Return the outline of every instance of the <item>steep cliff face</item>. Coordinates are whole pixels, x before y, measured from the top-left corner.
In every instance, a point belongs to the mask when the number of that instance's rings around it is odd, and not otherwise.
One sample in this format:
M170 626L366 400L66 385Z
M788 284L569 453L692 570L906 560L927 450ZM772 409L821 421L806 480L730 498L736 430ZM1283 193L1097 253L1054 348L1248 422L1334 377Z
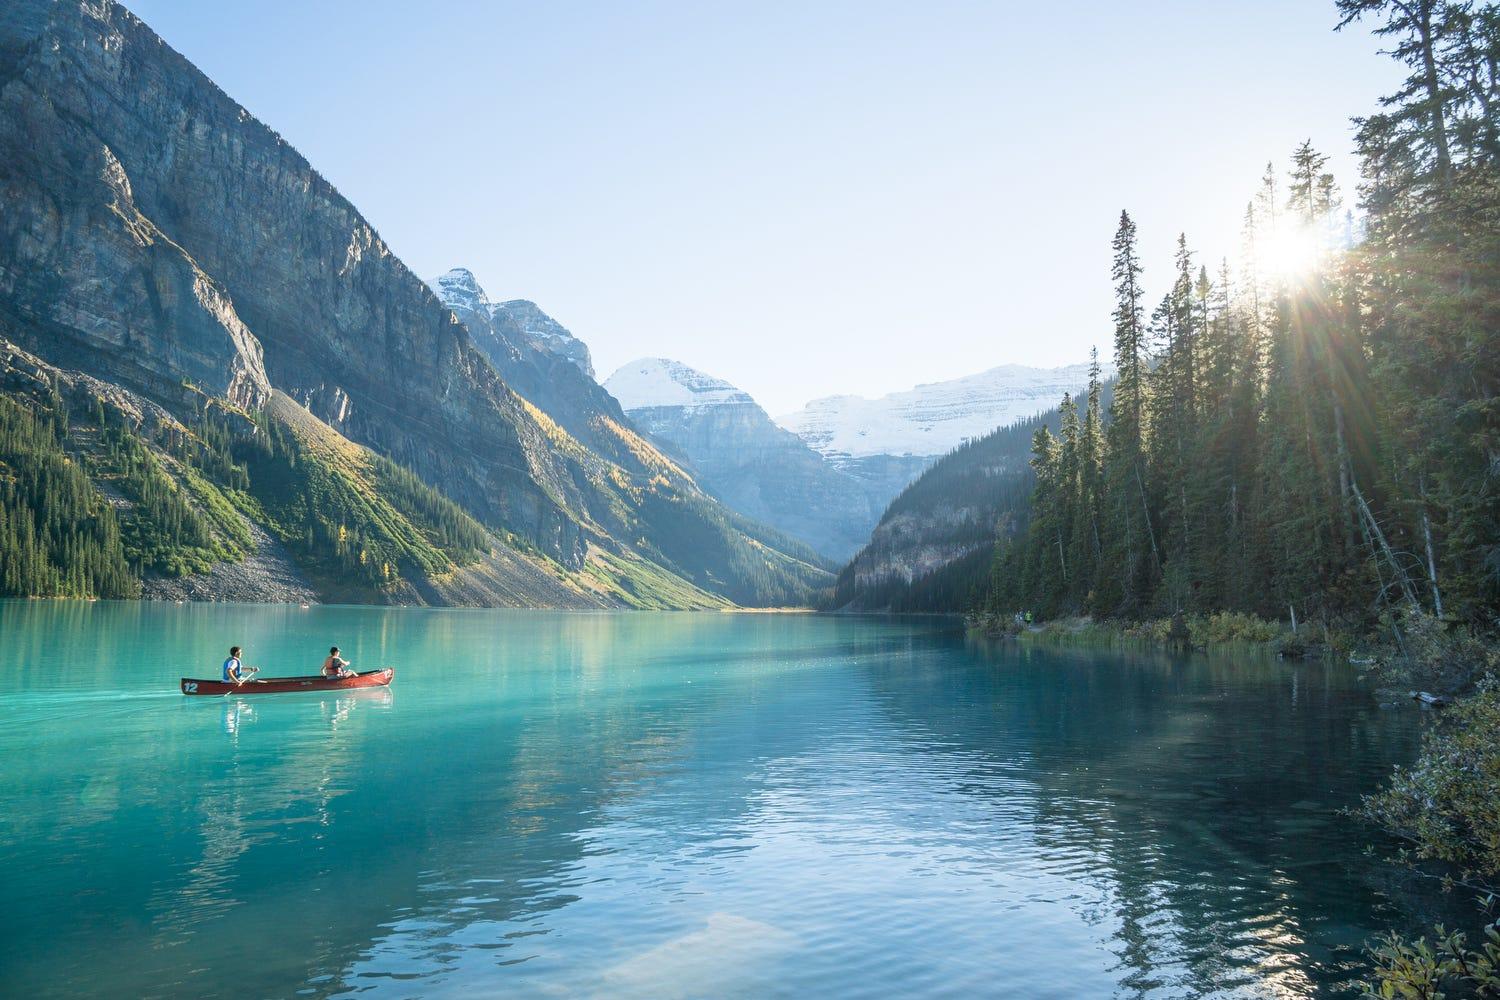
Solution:
M110 145L84 139L75 124L63 121L13 84L0 93L0 191L5 211L0 212L0 323L37 345L45 342L54 356L89 361L95 370L123 384L169 396L180 393L184 379L249 409L261 405L270 393L261 345L238 316L228 291L138 209L128 175ZM60 170L57 159L65 150L74 157L71 171Z
M648 562L740 601L776 600L826 577L801 556L749 541L729 515L604 407L555 421L536 402L512 391L454 314L392 254L371 226L298 154L118 4L11 0L0 14L0 334L56 364L121 384L186 415L206 395L245 410L260 409L277 389L340 435L412 470L486 522L571 571L582 571L597 551L633 563ZM700 544L685 551L673 534L695 529ZM586 381L574 361L558 361Z
M778 427L749 395L728 383L672 360L640 359L624 365L604 383L636 426L671 450L685 456L703 486L735 510L807 542L824 555L842 561L859 549L894 489L884 493L884 482L870 483L836 468L790 432Z

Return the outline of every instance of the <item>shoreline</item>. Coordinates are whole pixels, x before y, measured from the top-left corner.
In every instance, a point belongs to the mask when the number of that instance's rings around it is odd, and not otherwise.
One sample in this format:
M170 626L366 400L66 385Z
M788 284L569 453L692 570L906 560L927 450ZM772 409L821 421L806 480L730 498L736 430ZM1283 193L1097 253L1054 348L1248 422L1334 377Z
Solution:
M1319 659L1352 655L1355 644L1350 636L1328 633L1314 636L1312 627L1305 624L1294 631L1288 626L1243 614L1222 612L1206 615L1190 615L1141 621L1098 620L1082 615L1026 625L965 616L966 627L991 639L1007 639L1044 645L1107 648L1160 649L1205 652L1220 649L1271 654L1284 659Z

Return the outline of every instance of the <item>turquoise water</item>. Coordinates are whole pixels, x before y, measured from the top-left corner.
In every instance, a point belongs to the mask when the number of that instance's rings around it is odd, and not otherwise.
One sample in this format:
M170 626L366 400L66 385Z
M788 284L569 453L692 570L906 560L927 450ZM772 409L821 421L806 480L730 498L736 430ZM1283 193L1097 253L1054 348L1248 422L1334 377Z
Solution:
M973 996L1303 996L1347 994L1371 934L1418 919L1392 870L1363 854L1370 833L1338 813L1416 749L1417 713L1379 710L1343 666L1019 650L973 642L942 623L786 615L612 614L8 602L0 616L0 996ZM268 674L311 672L335 641L357 667L396 666L391 691L186 699L175 690L180 674L212 676L231 641Z

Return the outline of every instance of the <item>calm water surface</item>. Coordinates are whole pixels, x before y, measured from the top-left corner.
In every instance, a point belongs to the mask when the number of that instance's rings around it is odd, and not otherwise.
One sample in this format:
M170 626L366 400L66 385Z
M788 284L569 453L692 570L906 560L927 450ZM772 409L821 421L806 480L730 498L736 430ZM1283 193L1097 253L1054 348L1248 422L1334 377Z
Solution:
M1422 919L1390 869L1363 854L1370 833L1337 813L1414 752L1421 724L1413 711L1379 711L1345 666L1021 650L979 644L938 623L784 615L598 614L80 603L0 603L0 996L915 996L1140 997L1346 995L1361 972L1361 947L1377 930ZM179 675L213 676L231 641L268 674L312 672L335 641L359 667L396 666L390 692L187 699L176 692Z

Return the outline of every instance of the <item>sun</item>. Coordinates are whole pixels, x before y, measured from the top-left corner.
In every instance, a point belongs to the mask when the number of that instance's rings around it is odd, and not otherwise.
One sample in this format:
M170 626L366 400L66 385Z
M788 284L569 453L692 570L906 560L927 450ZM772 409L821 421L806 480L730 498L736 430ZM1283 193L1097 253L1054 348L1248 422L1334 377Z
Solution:
M1259 265L1267 275L1285 280L1295 279L1309 275L1316 269L1323 255L1323 242L1311 227L1300 225L1283 225L1275 230L1259 248Z

